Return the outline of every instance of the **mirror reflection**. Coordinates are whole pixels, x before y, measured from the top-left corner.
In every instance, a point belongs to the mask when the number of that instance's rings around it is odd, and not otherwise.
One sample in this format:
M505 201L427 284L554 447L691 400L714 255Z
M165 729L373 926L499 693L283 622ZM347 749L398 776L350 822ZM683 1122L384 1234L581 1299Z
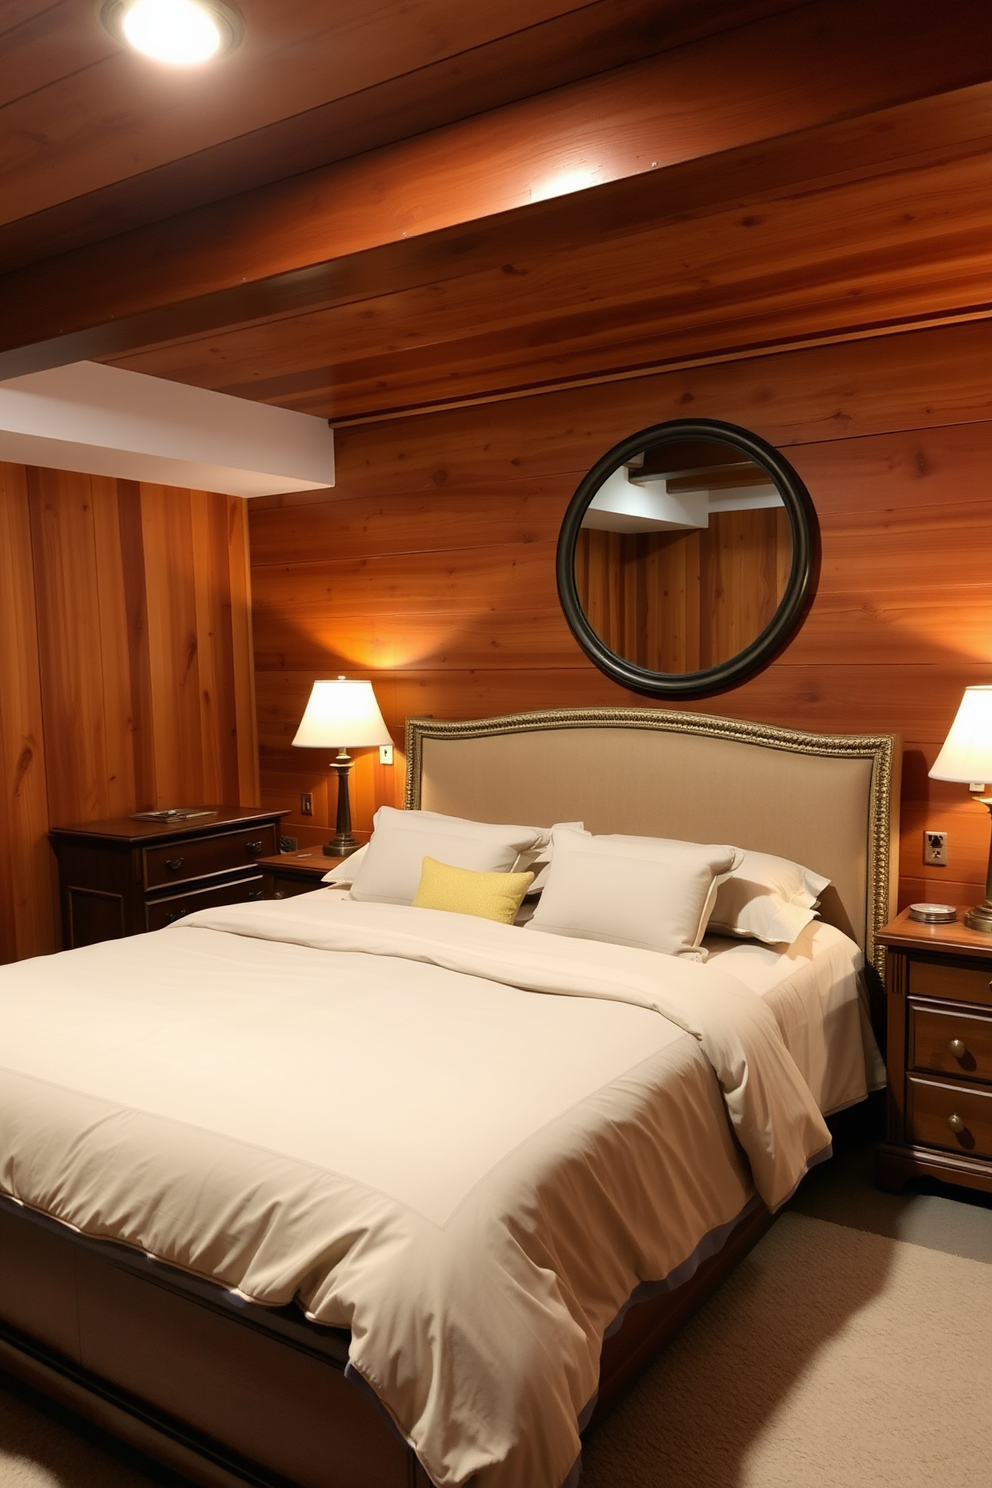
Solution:
M591 629L614 656L654 674L692 674L723 666L753 644L771 624L786 593L794 558L792 522L779 490L767 470L739 447L713 439L687 438L656 442L634 451L605 478L585 510L574 546L574 582L579 604Z

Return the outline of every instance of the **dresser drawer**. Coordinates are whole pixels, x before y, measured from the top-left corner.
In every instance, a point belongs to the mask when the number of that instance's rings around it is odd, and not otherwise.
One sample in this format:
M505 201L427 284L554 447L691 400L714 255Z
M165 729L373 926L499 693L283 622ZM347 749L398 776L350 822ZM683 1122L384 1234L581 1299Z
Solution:
M146 930L156 931L198 910L262 898L262 876L258 874L242 877L226 883L181 894L165 896L148 902L145 907Z
M992 1090L986 1091L968 1086L927 1080L911 1075L907 1080L907 1139L914 1144L944 1149L984 1158L992 1157Z
M909 967L909 992L911 996L930 997L979 1004L992 1007L992 984L989 967L924 960L912 960Z
M271 823L234 831L199 837L176 844L163 844L143 849L144 884L149 890L175 883L182 883L252 864L260 857L275 853L277 846L276 827Z
M992 1016L972 1015L952 1009L911 1004L909 1028L909 1063L912 1068L992 1082Z

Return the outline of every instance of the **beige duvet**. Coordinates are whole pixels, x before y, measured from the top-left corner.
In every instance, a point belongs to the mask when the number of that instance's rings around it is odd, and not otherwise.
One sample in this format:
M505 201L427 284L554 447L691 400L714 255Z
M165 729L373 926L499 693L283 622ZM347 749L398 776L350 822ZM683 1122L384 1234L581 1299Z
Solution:
M830 1136L765 1002L719 967L425 910L366 904L323 891L282 902L201 912L169 930L6 967L0 974L0 1190L91 1235L110 1236L271 1306L298 1299L311 1319L352 1329L351 1362L376 1392L436 1484L497 1488L560 1488L579 1452L576 1418L595 1392L601 1334L639 1283L668 1277L715 1227L734 1221L756 1188L772 1209L784 1200Z

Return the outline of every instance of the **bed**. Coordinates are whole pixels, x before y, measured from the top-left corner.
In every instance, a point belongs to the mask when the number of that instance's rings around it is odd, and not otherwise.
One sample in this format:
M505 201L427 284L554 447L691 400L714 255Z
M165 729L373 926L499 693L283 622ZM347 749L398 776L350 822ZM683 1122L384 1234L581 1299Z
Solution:
M585 823L585 831L727 843L805 863L829 880L820 913L789 954L717 936L705 963L681 957L659 992L653 952L467 922L469 917L358 903L334 887L279 904L206 912L164 932L4 969L8 1038L0 1201L0 1363L203 1484L296 1484L306 1488L529 1483L554 1488L576 1477L578 1434L763 1231L794 1178L827 1150L818 1114L857 1099L877 1076L859 1033L858 963L883 970L873 934L890 913L899 751L891 736L827 737L662 710L580 710L460 723L412 720L408 729L408 807L478 822ZM737 1035L784 1047L802 1088L780 1097L754 1061L742 1081ZM755 1135L780 1100L797 1100L767 1151ZM343 1181L362 1166L343 1228L337 1206ZM699 1004L747 1009L703 1026ZM171 1158L148 1156L167 1117ZM528 1346L499 1323L520 1313ZM381 1029L369 1053L368 1019ZM681 1166L683 1187L664 1190Z

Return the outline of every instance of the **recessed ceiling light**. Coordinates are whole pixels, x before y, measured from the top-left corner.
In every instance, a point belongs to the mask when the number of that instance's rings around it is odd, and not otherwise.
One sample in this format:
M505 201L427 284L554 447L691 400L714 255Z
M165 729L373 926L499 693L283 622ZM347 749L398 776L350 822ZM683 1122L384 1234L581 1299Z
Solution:
M104 27L115 39L156 60L178 65L196 64L232 50L240 43L244 33L243 21L237 11L222 0L104 0L100 7L100 20Z

